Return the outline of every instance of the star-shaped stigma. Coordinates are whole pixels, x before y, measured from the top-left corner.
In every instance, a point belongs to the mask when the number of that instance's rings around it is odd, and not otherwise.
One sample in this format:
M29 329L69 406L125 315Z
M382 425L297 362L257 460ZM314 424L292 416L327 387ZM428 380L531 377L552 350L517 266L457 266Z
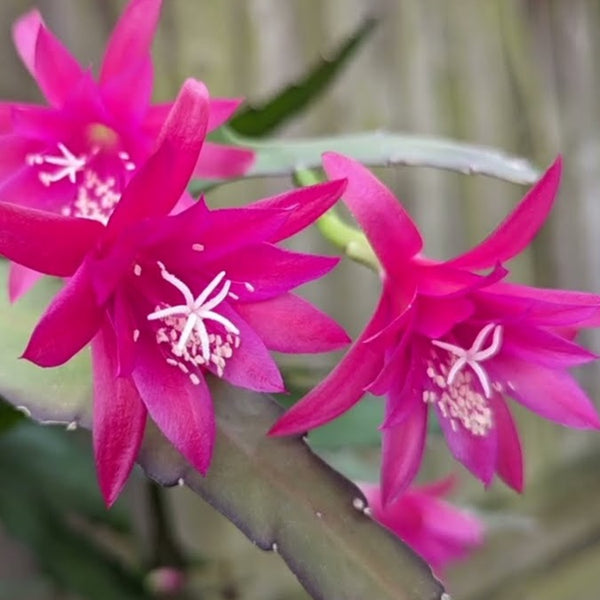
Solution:
M448 351L457 357L450 370L447 377L447 384L451 385L459 372L467 365L471 368L478 378L484 392L486 398L490 398L492 393L491 385L489 377L480 363L491 358L497 354L501 347L503 330L502 326L491 323L481 329L470 348L466 349L461 347L447 342L436 340L432 340L432 344ZM492 331L492 342L487 348L481 349L485 342Z
M148 315L147 319L151 321L162 319L172 316L182 316L187 319L176 347L178 352L182 352L195 329L200 340L201 349L204 360L208 363L211 357L210 346L210 340L205 321L210 320L220 323L229 332L239 336L239 329L228 319L213 310L227 298L232 283L227 280L219 292L211 298L209 298L226 276L226 271L219 272L195 299L189 287L174 275L170 273L159 263L162 277L181 292L186 303L158 310Z
M46 187L67 177L72 184L75 184L77 175L86 166L87 160L87 156L76 156L62 143L57 144L62 156L56 156L40 154L27 155L26 160L30 166L48 164L61 168L52 173L48 172L39 172L39 179Z

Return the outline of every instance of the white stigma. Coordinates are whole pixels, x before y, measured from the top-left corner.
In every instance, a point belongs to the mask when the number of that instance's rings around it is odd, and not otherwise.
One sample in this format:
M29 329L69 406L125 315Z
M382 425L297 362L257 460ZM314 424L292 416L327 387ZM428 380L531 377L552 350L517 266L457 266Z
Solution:
M59 142L57 145L62 155L58 156L34 154L26 157L27 163L32 166L35 165L49 164L60 168L53 173L47 172L40 172L39 179L44 185L48 186L67 177L72 184L76 183L77 174L85 168L87 161L87 156L75 156L64 144Z
M486 398L490 398L492 394L492 388L489 377L487 373L480 363L485 361L496 355L499 351L501 346L503 329L501 325L497 325L490 323L481 329L470 348L466 349L447 342L436 340L432 340L432 344L449 352L455 355L457 359L453 364L447 376L447 384L452 385L457 375L465 366L469 366L478 378ZM491 332L493 332L491 344L486 348L481 349Z
M211 358L210 343L210 337L204 321L214 321L219 323L230 333L239 335L239 329L227 318L214 311L228 296L231 285L231 281L225 281L220 291L211 297L226 276L225 271L219 272L195 299L189 287L175 276L167 271L161 263L159 263L162 277L180 291L186 303L158 310L148 315L147 320L157 320L175 316L187 318L176 347L177 351L181 353L195 330L199 338L203 359L207 364Z

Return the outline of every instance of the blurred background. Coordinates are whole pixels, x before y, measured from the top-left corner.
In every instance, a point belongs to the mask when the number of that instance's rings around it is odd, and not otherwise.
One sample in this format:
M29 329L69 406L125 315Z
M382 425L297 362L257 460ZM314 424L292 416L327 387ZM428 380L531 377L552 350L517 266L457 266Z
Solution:
M561 151L566 161L559 203L532 249L513 264L513 278L524 283L600 291L600 2L588 0L166 0L153 56L157 72L156 101L171 99L186 75L204 79L214 95L245 96L250 103L263 101L304 74L373 14L381 18L375 32L320 99L276 134L282 138L379 129L437 135L494 146L528 158L542 169ZM0 436L0 598L31 600L78 598L146 598L139 585L147 570L159 565L185 565L191 579L187 597L202 600L299 600L307 597L279 558L256 549L242 534L194 495L182 489L158 491L137 475L108 519L99 508L87 437L23 425ZM600 581L600 441L598 435L565 431L515 408L526 452L527 491L522 497L495 483L487 492L450 459L441 440L432 438L422 476L423 481L455 471L462 482L454 501L481 514L490 529L486 545L465 562L449 570L446 581L455 600L577 600L597 597ZM481 239L501 220L525 191L523 187L477 176L468 176L420 168L397 167L380 171L422 227L431 257L450 257ZM125 2L114 0L40 0L37 4L52 29L84 64L98 64L104 43ZM346 260L331 278L304 291L355 335L367 320L379 292L377 277ZM350 477L377 477L376 403L372 412L362 413L333 430L315 436L315 447ZM12 21L35 4L25 0L4 0L0 3L1 99L38 100L38 90L18 60L9 36ZM271 179L226 185L208 197L211 204L239 204L290 187L289 179ZM298 387L312 384L333 366L335 355L310 362L310 370L297 374L307 361L284 362ZM591 367L581 372L581 381L598 405L600 369ZM296 247L332 252L314 231L293 242ZM600 338L590 336L584 341L600 352Z

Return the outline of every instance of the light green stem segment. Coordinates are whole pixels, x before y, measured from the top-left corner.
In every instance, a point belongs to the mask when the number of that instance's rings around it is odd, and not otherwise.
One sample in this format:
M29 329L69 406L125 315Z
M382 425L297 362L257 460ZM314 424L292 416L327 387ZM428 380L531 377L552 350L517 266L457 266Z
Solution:
M380 264L364 233L358 229L349 225L342 220L335 209L332 208L317 220L317 226L323 237L343 252L349 258L378 272L380 271ZM295 170L294 179L297 186L307 186L319 183L323 181L313 170Z

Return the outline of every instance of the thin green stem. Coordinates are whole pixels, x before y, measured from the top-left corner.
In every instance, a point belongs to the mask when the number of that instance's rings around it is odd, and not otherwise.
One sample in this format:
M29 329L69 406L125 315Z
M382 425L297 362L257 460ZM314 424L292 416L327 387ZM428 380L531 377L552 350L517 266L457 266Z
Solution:
M379 263L366 237L362 231L345 223L334 208L332 208L317 220L317 226L323 237L339 249L351 259L378 271L380 267ZM294 174L294 182L299 186L313 185L321 182L321 178L312 170L296 170Z

